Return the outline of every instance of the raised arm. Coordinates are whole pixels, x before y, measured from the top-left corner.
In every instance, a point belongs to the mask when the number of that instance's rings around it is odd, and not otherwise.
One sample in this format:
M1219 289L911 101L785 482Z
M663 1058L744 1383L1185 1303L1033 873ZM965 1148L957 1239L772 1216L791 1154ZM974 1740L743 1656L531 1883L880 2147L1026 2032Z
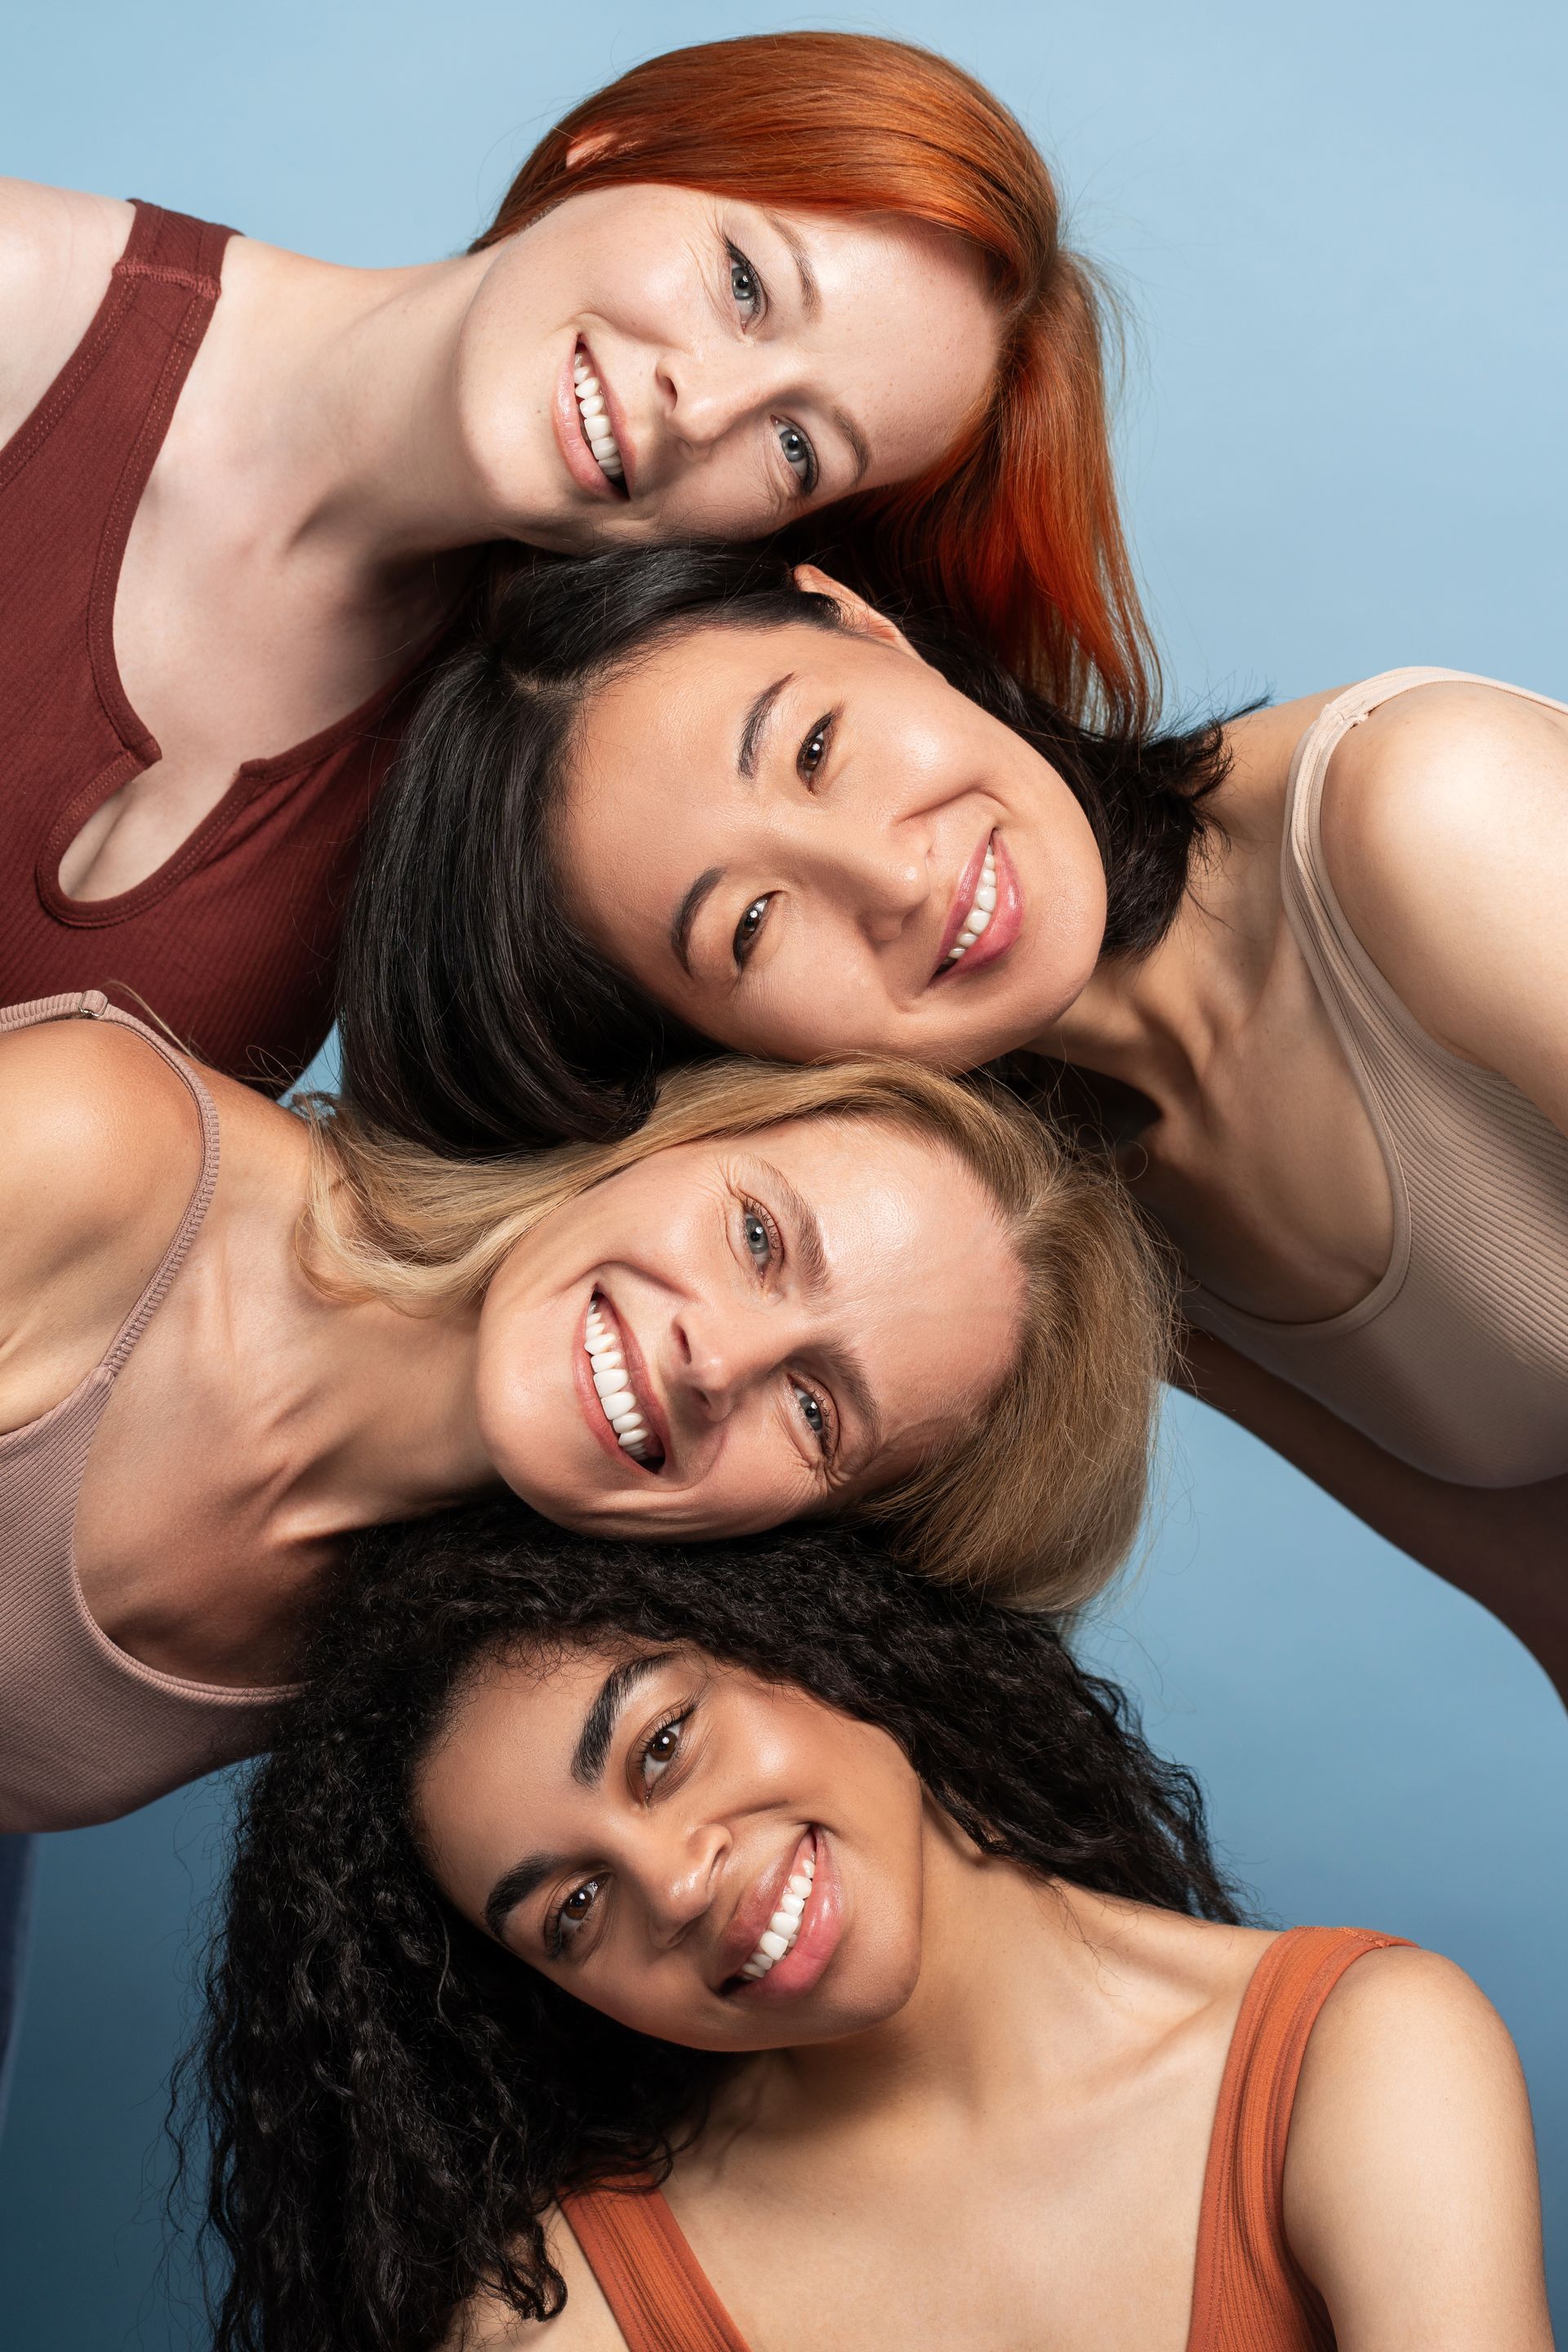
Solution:
M1427 1034L1457 1055L1507 1076L1562 1132L1568 1133L1568 717L1496 688L1453 683L1419 688L1385 704L1343 740L1331 761L1322 804L1322 842L1331 880L1356 937Z
M66 1396L100 1359L172 1240L201 1169L201 1134L196 1108L180 1076L145 1043L123 1029L69 1019L0 1034L0 1432L21 1427Z
M132 207L120 200L59 190L14 179L0 178L0 446L8 441L37 404L78 345L89 325L129 234Z
M1309 2042L1286 2154L1285 2222L1290 2249L1327 2304L1339 2352L1552 2352L1533 2135L1523 2075L1506 2029L1477 1987L1449 1962L1422 1951L1387 1950L1367 1954L1347 1971L1325 2005Z

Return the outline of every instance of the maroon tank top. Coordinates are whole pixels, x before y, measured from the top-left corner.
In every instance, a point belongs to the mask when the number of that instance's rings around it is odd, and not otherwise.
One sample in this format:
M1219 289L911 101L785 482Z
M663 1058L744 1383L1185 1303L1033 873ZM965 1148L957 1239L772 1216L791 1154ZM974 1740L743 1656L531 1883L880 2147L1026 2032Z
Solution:
M139 203L128 244L86 338L0 457L0 1003L96 989L128 1011L154 1013L201 1061L272 1091L282 1091L321 1046L331 1023L334 963L345 903L369 807L391 759L405 677L324 732L279 756L246 761L216 807L163 866L134 888L103 900L72 901L59 888L58 861L91 812L162 754L124 696L112 640L116 587L130 529L182 387L218 297L221 257L231 231Z

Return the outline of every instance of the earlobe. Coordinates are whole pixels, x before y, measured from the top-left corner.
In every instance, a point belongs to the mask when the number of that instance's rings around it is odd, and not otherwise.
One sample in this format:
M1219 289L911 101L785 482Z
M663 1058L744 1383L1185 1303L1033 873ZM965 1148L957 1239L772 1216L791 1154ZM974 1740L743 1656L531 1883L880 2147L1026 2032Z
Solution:
M849 629L902 653L923 665L923 659L893 621L817 566L805 562L794 567L794 584L804 593L824 595L838 606Z

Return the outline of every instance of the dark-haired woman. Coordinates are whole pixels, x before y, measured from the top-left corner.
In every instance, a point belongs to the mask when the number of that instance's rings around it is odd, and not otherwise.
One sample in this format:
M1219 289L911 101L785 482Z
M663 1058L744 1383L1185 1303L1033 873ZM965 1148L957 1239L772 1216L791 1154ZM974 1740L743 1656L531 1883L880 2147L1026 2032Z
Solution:
M1148 654L1115 512L1093 278L1060 237L1053 184L1018 122L959 68L906 45L853 36L785 33L656 57L576 107L525 163L491 224L465 255L404 269L334 268L150 205L0 182L0 1003L99 985L127 1009L149 1006L207 1063L276 1092L303 1068L330 1028L335 943L363 824L411 697L405 688L459 604L487 542L553 550L824 530L876 583L913 569L1067 699L1134 709L1145 694Z
M1135 1195L1185 1260L1193 1382L1394 1541L1496 1610L1568 1688L1568 709L1540 695L1446 673L1407 670L1174 739L1093 736L942 629L901 630L822 575L709 550L596 560L542 596L526 578L502 588L434 690L370 856L342 996L350 1084L381 1118L457 1148L635 1114L653 1067L710 1041L797 1061L876 1047L959 1070L1022 1052L1057 1107L1110 1139Z
M813 1533L659 1557L553 1540L500 1515L427 1527L378 1549L328 1624L306 1693L245 1806L200 2084L216 2132L211 2211L228 2259L217 2352L401 2352L555 2346L587 2352L868 2352L1057 2345L1074 2352L1550 2352L1529 2107L1509 2037L1477 1990L1447 1963L1374 1933L1241 1927L1188 1776L1150 1754L1114 1691L1080 1672L1047 1622L905 1582L887 1561Z

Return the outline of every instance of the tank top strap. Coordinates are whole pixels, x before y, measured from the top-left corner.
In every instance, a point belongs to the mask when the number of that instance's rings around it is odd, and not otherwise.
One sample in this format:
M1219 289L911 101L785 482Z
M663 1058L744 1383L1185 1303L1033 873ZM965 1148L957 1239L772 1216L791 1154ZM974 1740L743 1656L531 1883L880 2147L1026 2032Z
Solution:
M747 2347L716 2295L659 2189L640 2176L615 2185L561 2196L560 2208L603 2294L630 2352L748 2352Z
M107 576L117 573L119 550L188 370L218 299L223 251L235 231L135 199L132 229L87 332L27 419L0 452L0 490L27 471L47 443L68 472L74 498L95 483L100 491L84 501L94 525L94 552L106 503L115 558Z
M1312 2027L1339 1979L1365 1952L1405 1946L1406 1939L1366 1930L1308 1927L1286 1931L1268 1948L1247 1988L1236 2025L1221 2084L1203 2193L1188 2352L1332 2352L1333 2334L1321 2302L1295 2263L1284 2233L1283 2194L1288 2136L1300 2071Z
M99 1371L112 1379L122 1367L184 1261L208 1209L216 1180L219 1158L218 1117L212 1096L187 1058L147 1024L110 1004L101 991L90 991L58 996L0 1009L0 1034L68 1019L94 1019L132 1032L153 1049L184 1083L196 1108L202 1138L202 1161L198 1177L174 1235L100 1364Z

